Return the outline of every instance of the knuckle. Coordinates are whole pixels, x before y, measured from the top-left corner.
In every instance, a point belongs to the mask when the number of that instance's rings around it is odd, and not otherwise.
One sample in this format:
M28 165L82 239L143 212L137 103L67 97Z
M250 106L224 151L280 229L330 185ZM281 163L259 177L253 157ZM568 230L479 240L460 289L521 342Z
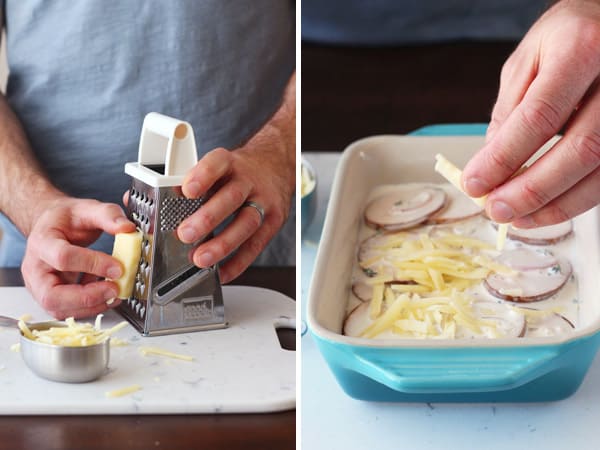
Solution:
M499 128L500 124L504 121L505 115L503 115L499 108L495 107L492 113L490 121L488 125L488 129L494 129Z
M223 237L213 244L213 250L220 259L222 259L233 251L235 247L233 243L228 239Z
M55 268L61 271L66 270L68 266L69 262L71 258L71 252L69 246L65 244L60 245L56 251L55 256Z
M39 303L45 310L49 311L54 310L55 306L55 302L50 290L45 290L41 295L39 299Z
M97 297L92 289L89 289L84 286L81 293L80 304L83 307L87 308L95 306L97 302Z
M246 197L245 193L240 186L236 185L231 185L227 191L227 199L231 204L236 205L241 205L244 201Z
M270 222L276 226L278 228L283 225L283 224L287 219L289 214L289 210L286 209L274 208L269 213Z
M207 233L215 228L218 224L215 215L207 211L201 211L197 218L199 224L204 233Z
M577 41L579 47L591 50L595 54L597 53L597 49L600 44L600 28L595 20L590 20L589 18L580 16L575 19L575 26L577 38L576 43Z
M574 156L578 159L582 166L594 168L600 164L600 133L594 130L590 130L583 134L576 135L572 139L572 145Z
M100 258L96 256L92 256L87 263L86 272L92 274L98 274L103 273L106 271L102 270L104 265Z
M569 220L572 216L566 211L558 204L554 204L547 207L547 212L546 212L548 220L549 220L548 224L554 224L563 222Z
M533 210L537 209L546 204L551 200L544 191L545 190L539 188L532 180L526 180L521 190L522 198Z
M531 134L537 135L541 133L545 136L549 136L554 134L560 128L562 119L561 108L557 103L542 98L538 98L530 102L523 102L521 109L521 118L523 124Z
M244 219L239 221L241 225L239 226L243 227L243 232L247 235L251 234L259 228L261 219L259 213L253 208L244 208L246 212Z
M500 151L494 149L487 153L487 165L494 167L498 169L502 172L506 174L512 174L517 168L515 163L508 152Z
M508 81L514 75L515 71L515 65L514 63L515 53L512 53L502 66L500 74L500 81L503 83Z
M253 260L264 248L265 248L266 244L261 238L257 237L249 240L248 242L248 246L249 252Z
M226 161L230 161L231 155L230 151L222 147L221 147L214 149L211 153L218 158Z

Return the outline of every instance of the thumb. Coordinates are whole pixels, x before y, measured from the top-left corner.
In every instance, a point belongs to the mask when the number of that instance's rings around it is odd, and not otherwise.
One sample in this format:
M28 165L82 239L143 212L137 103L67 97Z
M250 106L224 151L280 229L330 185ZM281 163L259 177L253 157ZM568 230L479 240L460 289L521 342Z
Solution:
M75 215L84 228L93 229L100 229L108 233L113 235L118 233L133 232L136 228L135 224L128 219L123 211L118 205L111 203L104 203L94 200L84 200L76 206Z

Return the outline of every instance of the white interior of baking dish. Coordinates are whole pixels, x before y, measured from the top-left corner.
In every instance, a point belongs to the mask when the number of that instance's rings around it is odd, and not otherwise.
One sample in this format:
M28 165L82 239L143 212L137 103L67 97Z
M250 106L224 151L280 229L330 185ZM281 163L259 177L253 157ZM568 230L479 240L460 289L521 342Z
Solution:
M308 322L312 330L324 338L355 345L378 346L423 346L427 347L464 346L490 346L554 344L588 335L600 330L600 214L597 207L574 219L575 257L571 261L578 284L579 320L575 332L559 336L539 338L520 338L461 340L435 340L411 339L373 340L343 336L341 330L346 311L363 212L369 193L378 185L417 182L428 182L439 183L445 181L433 170L436 153L442 153L460 167L464 166L471 155L483 145L484 137L456 137L375 136L358 141L346 149L337 170L309 293L308 310ZM538 156L552 145L553 141L539 151Z

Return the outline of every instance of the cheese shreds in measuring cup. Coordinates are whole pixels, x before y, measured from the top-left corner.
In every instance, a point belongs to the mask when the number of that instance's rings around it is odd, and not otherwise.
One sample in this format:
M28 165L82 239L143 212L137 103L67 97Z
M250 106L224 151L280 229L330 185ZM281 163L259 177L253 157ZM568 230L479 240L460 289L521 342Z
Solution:
M18 325L24 336L32 340L53 345L76 347L89 346L99 344L105 341L112 335L127 326L127 322L124 321L108 329L103 330L100 328L101 324L102 314L97 316L94 326L88 323L78 323L72 317L68 318L64 322L66 326L58 327L52 327L46 330L30 330L26 323L20 319Z

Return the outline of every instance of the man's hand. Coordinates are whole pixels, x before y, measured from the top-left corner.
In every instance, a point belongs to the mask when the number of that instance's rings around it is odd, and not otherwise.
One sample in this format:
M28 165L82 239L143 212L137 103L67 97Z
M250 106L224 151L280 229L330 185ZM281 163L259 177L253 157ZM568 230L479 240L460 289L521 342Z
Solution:
M118 278L123 270L119 262L107 254L86 248L98 238L102 231L112 234L135 231L135 225L128 220L119 206L91 200L84 200L65 197L53 202L37 219L33 224L27 242L26 252L21 269L26 286L41 305L50 313L57 318L93 316L109 308L106 302L117 295L117 286L112 281L98 281L101 277ZM120 301L116 300L109 307L118 305Z
M499 92L484 146L465 167L462 178L463 187L470 196L477 197L490 193L486 205L487 214L496 222L512 222L516 226L526 228L557 223L575 216L600 203L600 2L588 0L563 0L546 12L533 26L503 67ZM565 130L564 136L554 147L523 173L510 179L537 149L561 129Z
M282 106L269 122L253 137L241 147L232 151L221 148L216 149L205 155L187 175L182 186L183 194L189 198L197 198L215 187L219 187L209 200L195 213L182 222L176 231L181 242L193 243L206 236L228 216L238 211L231 223L214 238L200 244L192 253L192 261L199 267L207 267L218 262L236 250L236 254L220 267L221 282L227 283L244 271L254 260L287 219L295 186L295 75L289 82ZM241 207L247 201L255 202L265 210L264 223L261 224L259 211L252 207Z

